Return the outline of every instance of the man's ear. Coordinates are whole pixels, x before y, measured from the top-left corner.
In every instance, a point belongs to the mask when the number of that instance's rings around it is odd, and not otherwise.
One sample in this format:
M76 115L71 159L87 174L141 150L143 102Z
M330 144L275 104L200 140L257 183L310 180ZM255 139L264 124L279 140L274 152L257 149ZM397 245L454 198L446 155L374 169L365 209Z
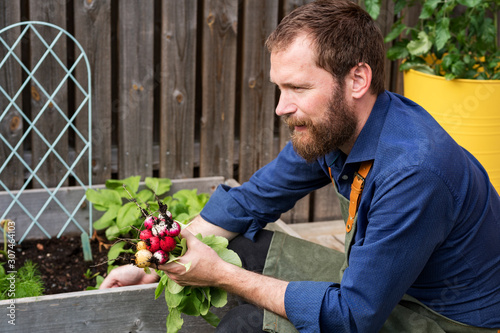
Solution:
M352 68L349 75L351 86L351 94L353 98L358 99L364 96L368 92L371 85L372 77L372 72L371 68L368 64L364 63L360 63Z

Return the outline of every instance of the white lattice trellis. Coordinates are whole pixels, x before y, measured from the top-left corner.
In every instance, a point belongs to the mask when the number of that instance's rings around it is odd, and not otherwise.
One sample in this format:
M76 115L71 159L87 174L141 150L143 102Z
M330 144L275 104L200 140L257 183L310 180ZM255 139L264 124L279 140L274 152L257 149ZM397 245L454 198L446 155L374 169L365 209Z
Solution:
M51 234L47 230L47 221L40 222L43 215L49 207L58 207L60 213L67 217L66 222L60 229L57 236L59 238L71 222L84 233L92 234L92 205L88 204L89 227L87 231L75 217L78 210L85 205L85 190L91 187L92 172L91 121L91 73L88 59L83 49L76 39L65 30L57 26L46 22L27 21L14 24L0 30L0 48L4 48L5 56L0 61L0 71L5 67L14 65L19 66L24 74L24 79L20 87L14 92L9 92L0 85L0 97L4 100L0 116L0 125L11 110L15 110L27 125L18 141L13 143L0 133L0 140L11 152L4 161L0 161L0 175L8 169L9 163L18 160L24 168L27 176L21 188L17 189L10 189L0 178L0 191L5 191L9 196L2 196L4 211L0 211L0 220L9 218L14 209L21 210L31 222L19 239L20 244L35 226L51 239ZM35 75L47 59L54 59L61 66L64 74L60 82L52 92L47 91ZM31 119L16 102L20 100L23 92L29 84L35 88L46 100L36 116ZM22 45L22 41L28 34L37 39L45 49L39 60L31 66L24 63L16 53ZM37 123L49 109L56 110L58 115L64 119L66 125L59 130L57 137L52 140L48 139L37 126ZM75 91L83 97L80 102L71 113L66 114L54 99L66 82L70 82L75 86ZM52 153L63 170L60 179L55 180L58 186L50 187L37 173ZM68 156L63 156L58 152L57 145L70 130L77 140L81 140L82 147L69 162ZM33 140L40 140L46 145L47 149L40 159L35 162L32 158L30 163L24 154L19 152L20 148L29 137ZM35 209L24 203L23 197L29 192L28 187L31 181L36 181L45 192L43 204ZM68 38L75 44L75 58L69 68L61 58L67 55L58 55L54 47L62 38ZM71 175L77 185L83 189L81 197L69 202L62 199L63 195L61 189ZM85 156L88 161L88 177L84 183L75 171L76 166L83 162ZM74 72L79 64L87 68L87 76L85 84L81 84L75 77ZM75 126L76 117L87 112L88 125L84 132ZM56 36L51 41L47 41L40 31L43 27L48 27L55 30ZM11 35L13 31L19 34L14 40ZM4 38L9 34L9 38Z

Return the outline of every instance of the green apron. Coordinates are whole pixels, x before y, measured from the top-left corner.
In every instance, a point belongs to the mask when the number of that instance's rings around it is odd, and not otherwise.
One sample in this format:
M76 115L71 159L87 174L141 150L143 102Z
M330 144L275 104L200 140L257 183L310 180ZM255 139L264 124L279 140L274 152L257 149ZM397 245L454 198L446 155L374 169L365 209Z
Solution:
M352 228L346 235L344 253L301 239L279 232L275 232L267 256L263 274L287 281L330 281L334 283L340 283L343 273L348 266L348 260L353 236L356 231L356 214ZM477 328L454 321L434 311L409 295L404 295L402 299L392 312L380 332L385 333L395 332L399 333L404 332L438 333L449 332L466 333L483 332L500 333L500 330L494 329ZM288 320L265 309L264 316L263 330L272 333L298 333L296 329ZM349 201L335 190L340 201L341 210L344 221L348 220ZM308 260L299 260L306 257Z

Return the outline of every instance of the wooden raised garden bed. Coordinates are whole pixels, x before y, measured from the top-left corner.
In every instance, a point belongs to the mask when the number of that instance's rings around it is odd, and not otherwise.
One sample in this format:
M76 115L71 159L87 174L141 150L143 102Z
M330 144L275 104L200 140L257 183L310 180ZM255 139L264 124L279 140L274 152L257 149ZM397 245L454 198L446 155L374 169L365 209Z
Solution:
M102 290L70 292L59 294L0 301L1 332L134 332L138 331L155 332L166 332L165 322L168 311L164 297L154 300L154 294L157 283L141 285ZM197 189L199 193L212 193L219 184L224 182L224 177L211 177L181 180L172 180L172 186L169 193L174 193L181 189ZM185 321L181 332L212 332L213 328L201 318L183 316ZM30 222L24 218L10 217L16 220L16 229L19 233L27 228ZM54 219L54 225L48 228L54 238L65 221ZM235 302L234 298L230 297L227 307L211 310L221 317ZM79 223L88 228L89 219L83 208L79 218ZM34 190L29 200L35 203L38 190ZM68 187L67 191L69 200L73 194L72 189ZM94 219L98 218L100 212L95 212ZM73 233L79 231L72 229ZM79 189L74 191L83 191Z

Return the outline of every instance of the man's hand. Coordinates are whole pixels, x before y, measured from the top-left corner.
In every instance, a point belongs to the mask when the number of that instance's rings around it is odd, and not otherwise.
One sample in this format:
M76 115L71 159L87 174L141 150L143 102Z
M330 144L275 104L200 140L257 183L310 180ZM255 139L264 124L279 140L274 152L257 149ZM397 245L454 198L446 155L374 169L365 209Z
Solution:
M146 274L144 270L131 265L127 265L113 269L101 284L100 289L118 287L131 285L153 283L158 281L158 275L152 270L152 274ZM214 234L222 236L231 239L237 234L235 233L227 231L204 220L201 216L197 216L187 229L191 230L195 234L200 233L204 236ZM184 270L183 266L176 264L178 266Z
M220 272L223 272L227 265L231 265L220 258L214 250L199 240L191 233L189 229L185 229L181 232L181 236L187 240L187 250L185 254L177 260L180 263L174 262L159 266L158 268L163 270L167 273L169 277L180 285L186 285L199 287L206 286L217 286L220 279ZM178 263L186 264L190 263L190 268L186 271L186 267Z
M126 265L124 266L118 267L112 270L102 283L99 288L100 289L119 287L131 285L153 283L158 281L158 276L152 269L150 274L146 274L143 269L136 267L132 265Z
M196 238L187 228L181 232L182 237L186 238L188 250L178 261L184 265L174 262L159 266L159 268L165 271L171 279L181 285L187 285L199 287L208 286L221 288L229 292L237 295L261 307L265 308L282 316L286 317L284 305L284 296L288 282L279 280L274 278L251 272L226 262L218 256L214 250ZM190 268L186 271L185 265L190 263Z

